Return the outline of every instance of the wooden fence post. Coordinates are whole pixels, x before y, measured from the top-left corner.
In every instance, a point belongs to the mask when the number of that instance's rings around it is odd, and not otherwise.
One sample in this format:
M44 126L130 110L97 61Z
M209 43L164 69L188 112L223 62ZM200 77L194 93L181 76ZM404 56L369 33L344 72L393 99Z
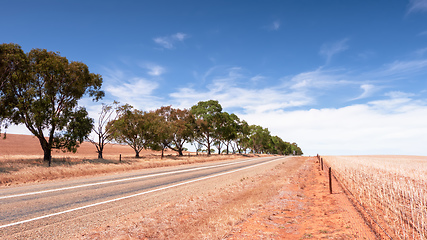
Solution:
M323 171L323 158L321 158L321 164L320 162L321 166L321 170Z
M332 194L332 170L330 166L329 169L329 193Z
M121 153L119 156L119 161L122 162L121 157Z

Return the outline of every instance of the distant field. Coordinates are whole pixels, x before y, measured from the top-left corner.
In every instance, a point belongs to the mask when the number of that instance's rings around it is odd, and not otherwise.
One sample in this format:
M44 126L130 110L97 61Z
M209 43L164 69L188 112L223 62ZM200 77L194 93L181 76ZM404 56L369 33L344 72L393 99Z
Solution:
M394 239L427 239L427 157L415 156L329 156L323 157L326 164L332 168L334 174L338 179L351 193L354 197L366 210L371 217L376 221L371 224L380 231L385 231L388 235Z
M5 139L3 139L3 133L0 139L0 160L10 159L8 160L17 159L30 159L43 157L43 152L38 139L34 136L29 135L7 134ZM61 151L55 150L52 153L53 158L82 158L90 159L97 158L97 154L95 146L89 142L85 142L78 148L77 153L65 153ZM117 159L120 153L124 156L135 156L133 149L126 145L109 144L105 146L104 155L105 158L113 158ZM153 151L143 151L141 155L148 155L158 153Z

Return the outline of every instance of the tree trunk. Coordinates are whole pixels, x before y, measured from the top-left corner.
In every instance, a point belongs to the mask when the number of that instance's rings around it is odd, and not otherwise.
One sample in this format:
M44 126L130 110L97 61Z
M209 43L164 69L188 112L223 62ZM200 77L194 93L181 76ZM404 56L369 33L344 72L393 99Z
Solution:
M51 159L52 161L51 153L51 149L49 148L45 148L43 149L44 153L44 161L48 161L49 168L51 165Z
M50 168L51 164L52 157L51 154L51 147L43 136L39 137L38 138L40 143L43 151L44 153L44 161L47 161Z
M103 159L103 146L102 148L100 144L98 151L97 150L98 154L98 159Z
M178 151L179 156L183 156L183 153L182 148L179 148Z
M161 157L163 160L164 156L164 148L162 148L162 152Z
M207 145L208 155L211 155L210 146L209 142Z
M139 151L135 150L135 158L140 158L139 153Z

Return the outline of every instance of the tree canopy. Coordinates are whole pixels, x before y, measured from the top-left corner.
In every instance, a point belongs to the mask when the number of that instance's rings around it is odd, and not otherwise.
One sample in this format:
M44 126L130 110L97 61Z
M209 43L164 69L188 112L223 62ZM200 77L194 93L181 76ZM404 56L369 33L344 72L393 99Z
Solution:
M87 95L97 101L104 96L104 92L100 90L102 83L102 77L98 74L90 73L86 64L80 62L70 61L55 52L51 52L44 49L34 49L25 54L18 44L0 44L0 119L7 124L25 124L29 131L38 138L44 153L44 160L51 162L51 149L59 149L75 152L80 143L89 135L93 125L93 120L89 118L86 109L78 106L78 100Z

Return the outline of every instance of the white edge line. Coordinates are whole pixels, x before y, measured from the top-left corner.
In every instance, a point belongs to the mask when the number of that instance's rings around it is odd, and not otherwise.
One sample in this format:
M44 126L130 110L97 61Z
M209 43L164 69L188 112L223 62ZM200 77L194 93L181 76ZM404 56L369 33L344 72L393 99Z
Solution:
M217 174L196 179L176 184L164 187L143 192L135 194L114 199L109 200L88 205L76 208L63 211L42 216L30 219L25 220L4 225L0 226L0 229L17 225L46 218L63 214L92 207L113 202L130 198L143 195L150 193L159 191L179 186L195 182L228 174L247 169L265 164L273 162L279 160L284 160L281 158L277 158L279 159L274 159L269 161L257 164L242 168L234 170L227 172Z
M204 169L214 168L219 167L231 165L258 160L259 158L256 159L246 160L235 162L230 163L211 166L202 167L189 169L181 170L170 172L159 173L155 174L147 175L136 177L121 179L102 182L87 184L80 185L68 187L53 189L41 191L25 193L12 195L2 196L0 196L0 200L5 199L33 195L52 192L68 190L73 189L93 186L121 182L134 180L146 178L172 174L186 172L194 171Z

